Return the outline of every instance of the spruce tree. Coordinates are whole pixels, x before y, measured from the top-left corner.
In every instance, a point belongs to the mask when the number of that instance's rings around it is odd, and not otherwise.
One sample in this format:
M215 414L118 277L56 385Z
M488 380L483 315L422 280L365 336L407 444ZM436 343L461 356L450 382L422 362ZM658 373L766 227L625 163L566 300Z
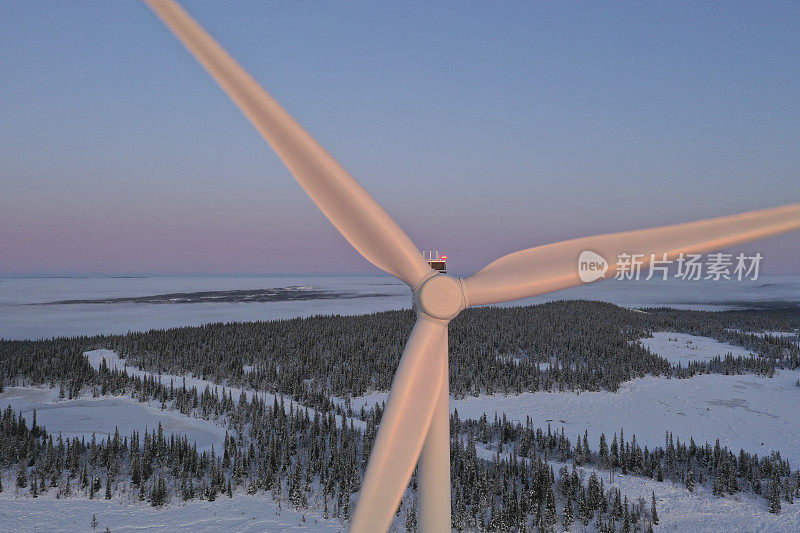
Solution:
M546 505L544 515L544 521L549 530L553 524L555 524L557 520L557 516L554 493L552 486L552 484L548 484Z
M626 504L624 511L623 521L623 525L621 531L621 533L631 533L630 516L628 508Z
M573 502L568 498L565 502L563 510L563 520L562 520L565 532L566 530L567 532L574 521Z
M590 461L591 459L591 452L589 447L588 438L588 430L584 430L583 449L583 457L585 461Z
M24 460L20 462L17 474L16 483L18 488L23 488L27 486L27 471Z
M781 501L780 478L778 474L776 473L771 480L769 486L769 494L768 498L769 504L769 513L778 514L781 512Z
M165 503L167 494L166 488L166 484L163 476L159 475L153 482L153 486L151 492L150 499L151 505L155 507L159 507Z
M594 514L591 506L588 501L584 489L579 491L578 507L579 515L581 522L583 526L588 526Z
M614 495L614 500L612 506L612 515L619 519L623 517L623 510L619 490L615 488Z
M139 454L135 447L131 452L131 484L138 487L141 482L141 471Z
M608 447L604 433L601 433L600 439L599 450L600 466L604 467L608 466L608 462L609 452Z
M656 508L656 501L654 493L654 491L652 491L651 508L651 519L653 524L658 525L659 521L659 520Z

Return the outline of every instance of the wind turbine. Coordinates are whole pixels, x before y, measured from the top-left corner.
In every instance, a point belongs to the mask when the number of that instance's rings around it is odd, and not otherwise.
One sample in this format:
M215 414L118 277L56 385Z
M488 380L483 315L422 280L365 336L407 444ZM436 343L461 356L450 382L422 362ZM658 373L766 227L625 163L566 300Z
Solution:
M421 531L450 531L448 323L466 307L504 302L580 285L578 257L587 250L606 258L609 276L618 270L617 257L622 253L645 253L642 264L649 264L649 253L658 252L657 257L672 260L682 253L710 251L800 228L800 204L796 204L663 227L589 237L527 249L500 258L464 280L431 270L407 235L375 201L199 24L173 0L144 0L202 65L203 65L267 141L321 211L360 254L381 269L405 282L412 289L417 310L417 320L400 361L365 475L350 530L354 532L386 531L405 492L415 465L419 462L419 525Z

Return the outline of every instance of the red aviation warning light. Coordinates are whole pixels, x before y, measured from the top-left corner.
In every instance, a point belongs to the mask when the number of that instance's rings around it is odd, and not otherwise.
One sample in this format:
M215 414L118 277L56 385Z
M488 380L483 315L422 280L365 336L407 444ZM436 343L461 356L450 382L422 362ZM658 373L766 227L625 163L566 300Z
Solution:
M447 256L445 255L440 255L438 250L429 249L426 255L426 250L422 250L422 254L424 259L426 260L430 267L440 273L447 274L447 268L446 264Z

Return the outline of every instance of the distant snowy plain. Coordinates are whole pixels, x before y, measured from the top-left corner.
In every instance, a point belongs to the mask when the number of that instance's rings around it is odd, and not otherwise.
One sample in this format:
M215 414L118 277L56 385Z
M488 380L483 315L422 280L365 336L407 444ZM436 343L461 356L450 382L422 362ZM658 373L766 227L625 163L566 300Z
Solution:
M155 277L133 278L90 277L80 278L0 278L0 339L35 339L62 336L113 334L218 322L268 320L325 314L353 315L411 307L411 294L408 287L394 278L386 276L255 276L251 277ZM632 308L662 306L710 310L754 306L800 306L800 276L766 276L754 281L697 281L669 280L609 281L595 283L502 305L531 305L559 299L584 299L605 301ZM340 299L298 301L165 304L132 303L43 305L52 301L136 297L182 292L266 289L290 286L309 286L325 290L363 295L380 293L387 296Z

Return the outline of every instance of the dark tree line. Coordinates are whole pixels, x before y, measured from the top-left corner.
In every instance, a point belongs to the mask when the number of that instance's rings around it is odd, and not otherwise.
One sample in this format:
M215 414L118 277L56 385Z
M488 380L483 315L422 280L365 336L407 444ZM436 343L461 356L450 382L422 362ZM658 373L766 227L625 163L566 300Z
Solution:
M467 309L450 326L450 388L455 396L545 390L616 390L625 381L648 374L687 377L703 372L773 374L775 367L800 367L800 348L792 340L769 335L758 336L742 331L791 330L799 326L796 310L705 312L652 309L643 314L602 302L563 301L527 307ZM82 337L44 341L0 341L0 383L16 383L19 377L38 383L60 383L69 396L91 380L91 370L81 357L84 350L100 347L112 348L139 367L157 373L190 374L213 381L288 395L319 408L332 396L347 397L388 389L414 319L411 311L394 311L354 317L328 316L265 322L215 324L112 336ZM640 346L635 340L663 330L705 335L746 347L754 352L753 357L727 357L678 368Z

